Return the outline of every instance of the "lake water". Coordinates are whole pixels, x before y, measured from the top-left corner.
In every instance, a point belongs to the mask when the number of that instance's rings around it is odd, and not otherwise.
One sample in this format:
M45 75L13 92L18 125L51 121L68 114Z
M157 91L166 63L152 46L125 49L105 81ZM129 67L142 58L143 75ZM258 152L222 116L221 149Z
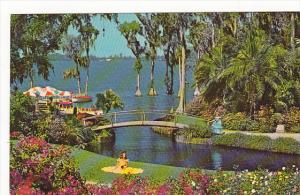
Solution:
M259 167L273 170L286 166L296 165L300 167L300 155L291 155L226 147L222 147L203 145L199 145L176 143L170 138L152 132L151 127L128 127L116 129L116 139L114 143L108 144L100 144L92 150L98 153L116 158L121 150L126 150L130 160L169 165L184 167L194 167L210 169L216 169L233 170L234 165L239 165L239 169L247 169L251 170ZM95 97L96 94L107 89L112 89L117 92L125 104L125 110L144 109L144 110L157 109L162 110L167 109L176 108L178 103L177 92L179 87L178 82L178 72L176 67L175 72L175 80L174 87L175 95L171 96L165 94L166 89L164 83L165 64L164 61L157 61L155 69L155 83L156 89L159 95L155 97L150 97L146 95L150 79L150 66L148 62L144 62L144 66L141 72L141 88L143 95L142 97L134 97L136 82L136 74L132 66L134 59L120 59L107 62L103 60L92 61L90 71L90 76L89 95ZM36 86L51 86L61 90L77 91L76 80L63 80L63 71L73 65L72 61L64 60L54 62L55 72L50 75L49 81L45 81L39 78L36 79ZM191 85L193 82L192 67L188 69L187 80L189 84L187 88L187 100L191 100L193 92ZM28 80L20 88L25 91L29 87ZM83 69L81 72L83 82L85 79L85 72ZM80 105L88 107L91 103ZM82 88L85 83L82 82Z

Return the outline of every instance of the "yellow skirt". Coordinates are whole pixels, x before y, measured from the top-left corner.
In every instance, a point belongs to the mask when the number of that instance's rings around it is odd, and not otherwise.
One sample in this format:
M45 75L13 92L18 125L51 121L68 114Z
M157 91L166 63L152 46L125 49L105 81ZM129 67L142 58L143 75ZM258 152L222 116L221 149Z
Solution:
M120 174L136 174L143 173L143 169L137 168L128 167L123 169L113 166L109 166L111 167L103 167L101 170L105 172L108 172Z

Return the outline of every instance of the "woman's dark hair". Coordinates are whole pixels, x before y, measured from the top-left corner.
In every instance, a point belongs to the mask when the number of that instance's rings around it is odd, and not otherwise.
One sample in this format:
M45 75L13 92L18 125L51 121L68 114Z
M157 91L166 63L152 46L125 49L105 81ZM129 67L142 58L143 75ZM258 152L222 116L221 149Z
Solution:
M121 160L123 157L123 155L121 154L125 153L125 159L127 159L127 156L126 151L121 151L119 157Z

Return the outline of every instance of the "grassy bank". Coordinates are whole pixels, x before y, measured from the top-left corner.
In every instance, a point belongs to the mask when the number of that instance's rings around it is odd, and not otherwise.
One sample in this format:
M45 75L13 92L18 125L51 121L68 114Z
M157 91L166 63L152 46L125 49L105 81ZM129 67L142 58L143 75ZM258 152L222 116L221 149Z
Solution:
M207 121L206 123L205 119L198 117L190 116L182 115L178 115L177 118L177 122L180 123L186 124L190 126L202 126L207 124Z
M261 135L248 135L240 133L232 133L228 134L220 135L212 137L212 143L215 145L219 145L236 147L250 149L269 151L276 152L295 154L300 154L300 143L296 140L292 138L286 137L282 137L275 139L271 139L270 137Z
M107 173L102 171L101 168L108 166L114 166L116 163L116 159L87 151L86 150L74 149L72 155L78 163L80 171L81 176L83 177L88 181L106 183L111 183L115 179L120 176L119 174ZM154 180L161 181L166 179L169 177L177 177L179 173L185 169L181 167L176 167L147 163L130 161L129 164L130 167L140 168L145 171L140 176L147 176L153 178Z

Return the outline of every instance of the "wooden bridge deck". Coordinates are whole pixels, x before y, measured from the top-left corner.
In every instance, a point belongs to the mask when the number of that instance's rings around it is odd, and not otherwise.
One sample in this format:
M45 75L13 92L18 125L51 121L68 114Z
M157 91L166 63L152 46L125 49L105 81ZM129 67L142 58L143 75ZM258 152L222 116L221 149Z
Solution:
M109 128L127 127L130 126L156 126L165 127L182 128L189 127L189 125L179 123L163 121L130 121L126 122L120 122L107 125L100 126L96 128L95 128L91 130L98 131L96 130L101 130Z

